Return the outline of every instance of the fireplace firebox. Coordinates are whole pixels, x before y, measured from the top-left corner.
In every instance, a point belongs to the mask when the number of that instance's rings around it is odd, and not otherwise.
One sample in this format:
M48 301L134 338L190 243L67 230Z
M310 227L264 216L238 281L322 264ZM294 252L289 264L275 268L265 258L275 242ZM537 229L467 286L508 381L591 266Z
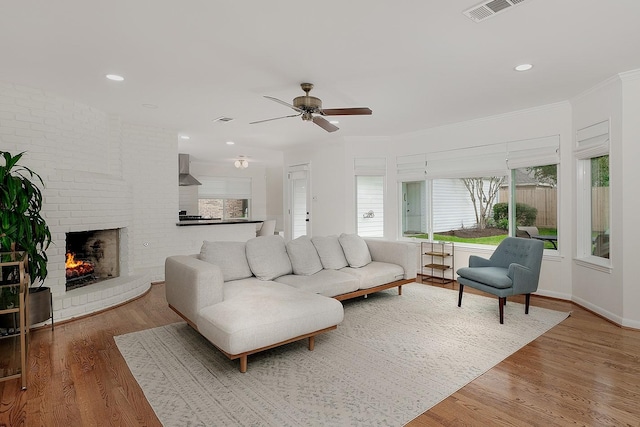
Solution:
M119 229L106 229L66 233L66 260L65 264L66 274L66 287L67 291L92 284L119 276Z

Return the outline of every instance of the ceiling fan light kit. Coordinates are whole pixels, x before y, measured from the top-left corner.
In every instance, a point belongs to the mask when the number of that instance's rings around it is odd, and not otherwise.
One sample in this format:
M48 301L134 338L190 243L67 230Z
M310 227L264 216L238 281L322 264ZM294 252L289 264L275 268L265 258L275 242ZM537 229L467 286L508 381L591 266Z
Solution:
M234 165L236 168L240 169L244 169L248 168L249 164L247 160L243 159L239 159L241 160L235 160Z
M338 130L339 128L322 117L323 116L346 115L372 115L372 110L367 107L349 108L323 109L321 99L309 95L310 90L314 88L312 83L302 83L301 86L306 95L294 98L292 104L270 96L264 97L281 104L287 106L297 112L297 114L251 122L250 124L262 123L269 121L292 117L300 117L305 121L310 121L319 126L328 132L333 132Z

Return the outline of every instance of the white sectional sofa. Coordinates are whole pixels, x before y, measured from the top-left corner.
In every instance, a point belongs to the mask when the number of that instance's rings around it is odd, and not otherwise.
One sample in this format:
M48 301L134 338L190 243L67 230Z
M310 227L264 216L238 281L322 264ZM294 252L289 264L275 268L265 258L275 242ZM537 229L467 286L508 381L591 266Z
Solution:
M226 355L231 359L240 359L240 372L247 372L247 355L305 338L309 338L309 349L313 350L315 335L335 329L345 316L340 301L396 287L401 295L401 285L415 281L417 269L417 249L413 244L380 240L363 239L356 235L343 235L312 238L304 236L287 243L278 235L257 237L246 242L204 242L199 255L168 257L165 263L165 281L166 297L170 307Z

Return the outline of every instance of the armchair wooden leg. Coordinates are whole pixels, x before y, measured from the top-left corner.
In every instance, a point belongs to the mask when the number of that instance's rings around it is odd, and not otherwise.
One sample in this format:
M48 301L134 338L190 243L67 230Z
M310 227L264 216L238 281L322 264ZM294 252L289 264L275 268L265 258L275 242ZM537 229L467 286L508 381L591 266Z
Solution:
M499 310L500 324L503 324L504 322L504 307L506 299L506 297L499 297Z
M461 303L462 299L464 285L460 284L459 285L459 292L458 307L461 307Z
M530 293L525 295L525 314L527 314L529 313L530 299L531 295Z

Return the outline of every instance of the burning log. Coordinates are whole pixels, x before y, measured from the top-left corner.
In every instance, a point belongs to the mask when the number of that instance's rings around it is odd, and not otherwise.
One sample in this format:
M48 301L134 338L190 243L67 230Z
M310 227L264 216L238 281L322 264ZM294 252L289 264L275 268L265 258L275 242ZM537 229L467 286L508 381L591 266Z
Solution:
M94 267L92 263L85 261L75 259L75 254L71 253L67 253L65 265L66 269L66 278L68 279L80 277L92 274L94 271Z

